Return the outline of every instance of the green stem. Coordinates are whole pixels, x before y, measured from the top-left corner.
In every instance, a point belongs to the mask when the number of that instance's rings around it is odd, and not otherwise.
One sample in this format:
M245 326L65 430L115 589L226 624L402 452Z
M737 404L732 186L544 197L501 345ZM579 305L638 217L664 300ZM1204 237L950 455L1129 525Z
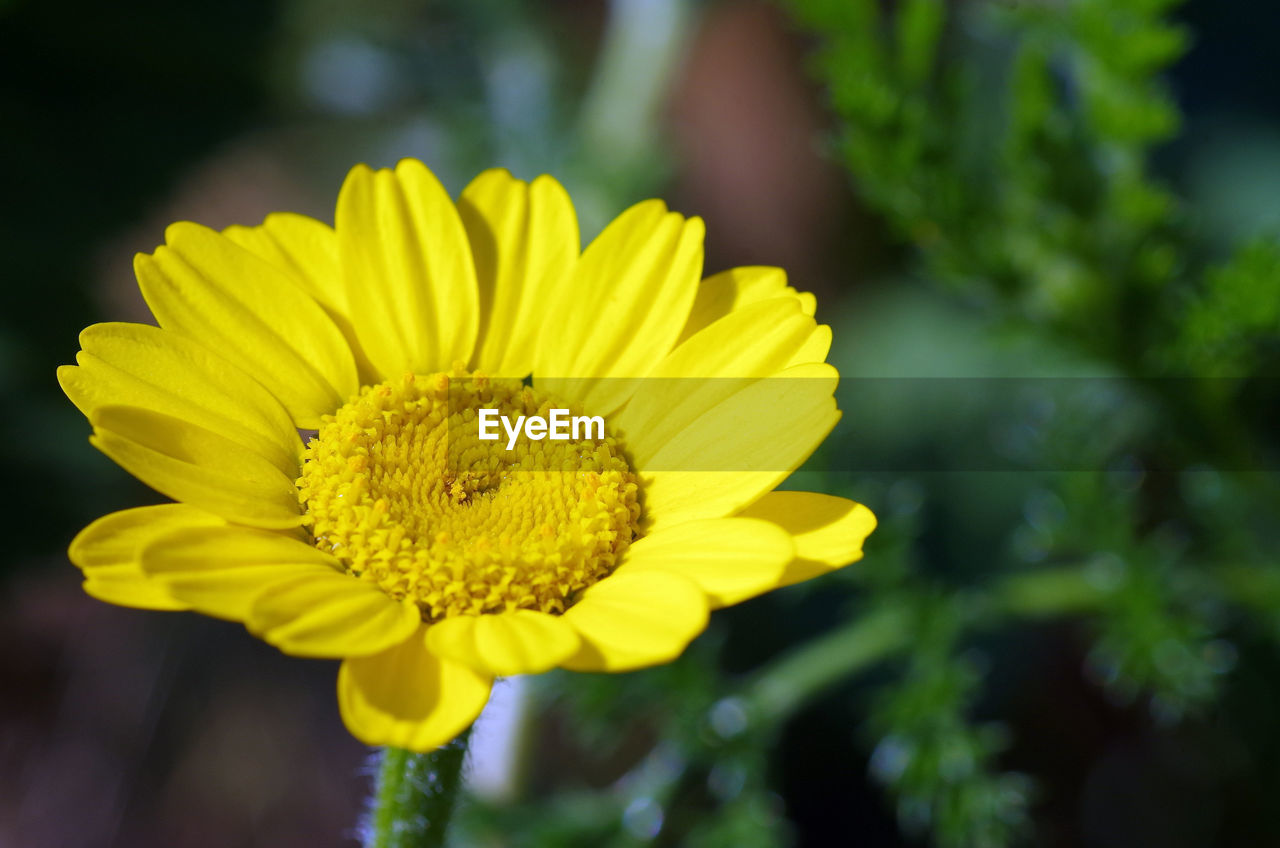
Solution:
M753 714L767 723L784 718L814 695L849 675L865 668L907 646L910 632L910 616L902 608L886 608L860 617L855 621L815 639L771 664L755 677L746 695Z
M811 641L771 663L754 676L743 693L754 715L766 725L781 721L831 685L907 649L916 633L917 613L905 606L887 606L860 615L852 622ZM1036 619L1085 614L1101 609L1107 602L1108 592L1092 584L1079 564L1007 576L990 590L983 620L974 623L980 627L997 625L1008 617Z
M999 581L990 589L991 611L996 614L991 623L997 623L1002 616L1036 619L1088 614L1100 610L1107 602L1110 593L1088 577L1085 564L1073 564L1010 574Z
M439 848L445 844L445 834L458 794L469 729L447 745L430 753L418 754L396 748L385 748L381 754L368 824L364 837L364 848Z

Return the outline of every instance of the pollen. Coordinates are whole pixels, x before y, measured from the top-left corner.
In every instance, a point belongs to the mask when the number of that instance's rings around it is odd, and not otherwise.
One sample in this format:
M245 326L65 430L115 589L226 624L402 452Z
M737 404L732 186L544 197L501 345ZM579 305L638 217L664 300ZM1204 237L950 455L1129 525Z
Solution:
M457 369L449 374L413 375L367 388L325 420L306 448L297 490L314 545L336 557L351 574L372 582L396 600L411 599L426 620L527 609L556 614L568 609L584 589L611 573L637 535L641 513L639 485L618 439L611 436L557 441L520 439L510 451L500 442L479 440L477 409L497 409L507 417L539 415L573 406L514 380L498 379Z

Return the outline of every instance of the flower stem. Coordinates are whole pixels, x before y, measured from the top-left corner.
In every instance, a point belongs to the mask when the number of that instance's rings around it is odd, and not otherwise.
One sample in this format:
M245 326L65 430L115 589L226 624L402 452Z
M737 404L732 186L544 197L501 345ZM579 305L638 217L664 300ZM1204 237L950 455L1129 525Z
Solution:
M908 608L888 605L861 615L849 623L818 637L767 665L753 677L742 693L757 716L768 724L778 724L835 683L906 650L912 642L917 621ZM1092 584L1081 565L1071 565L1012 575L997 582L987 594L984 620L971 623L977 628L999 624L1010 618L1033 620L1088 614L1103 608L1107 601L1107 592ZM1274 589L1280 596L1280 580Z
M461 782L461 771L466 752L469 729L446 745L430 753L418 754L396 748L386 748L381 752L370 813L364 835L364 848L438 848L445 844L445 836Z
M833 630L774 662L757 675L746 693L756 715L767 723L773 723L785 718L814 696L836 682L904 649L910 642L910 622L902 609L886 608L862 617L847 625Z

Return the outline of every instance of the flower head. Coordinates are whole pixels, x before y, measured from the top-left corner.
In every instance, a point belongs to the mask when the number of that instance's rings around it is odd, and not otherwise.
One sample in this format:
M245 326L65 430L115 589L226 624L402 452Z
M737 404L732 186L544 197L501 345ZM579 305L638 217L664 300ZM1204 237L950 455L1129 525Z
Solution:
M335 227L295 214L271 214L261 226L213 231L187 222L168 228L165 245L136 259L137 281L159 325L98 324L84 330L76 365L59 368L59 382L93 426L92 444L173 502L109 514L80 532L69 550L91 596L130 607L194 611L234 620L291 655L342 659L338 688L343 719L365 742L427 751L449 740L479 715L495 677L552 669L624 671L671 660L706 626L708 611L853 562L876 522L863 506L825 495L772 491L825 437L839 417L833 397L838 374L825 362L831 331L814 323L814 297L793 291L778 268L740 268L701 280L703 225L650 200L625 211L582 251L574 210L564 190L548 176L525 183L498 169L482 173L454 203L422 163L406 159L393 170L353 169L339 194ZM520 422L564 412L586 425L561 439L481 437L483 411Z

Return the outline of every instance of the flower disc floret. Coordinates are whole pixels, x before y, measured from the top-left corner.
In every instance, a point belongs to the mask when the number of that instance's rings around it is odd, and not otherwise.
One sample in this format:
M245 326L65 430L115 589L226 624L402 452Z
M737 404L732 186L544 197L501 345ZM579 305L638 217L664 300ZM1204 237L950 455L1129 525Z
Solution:
M572 407L516 380L494 379L457 370L450 374L412 375L366 388L324 422L307 446L298 491L315 546L335 556L351 574L374 583L394 599L412 599L426 621L523 609L560 614L573 603L578 593L610 574L637 535L640 516L639 484L614 437L551 441L520 438L509 451L503 441L480 441L477 415L481 408L497 409L505 417L548 415L550 409Z

